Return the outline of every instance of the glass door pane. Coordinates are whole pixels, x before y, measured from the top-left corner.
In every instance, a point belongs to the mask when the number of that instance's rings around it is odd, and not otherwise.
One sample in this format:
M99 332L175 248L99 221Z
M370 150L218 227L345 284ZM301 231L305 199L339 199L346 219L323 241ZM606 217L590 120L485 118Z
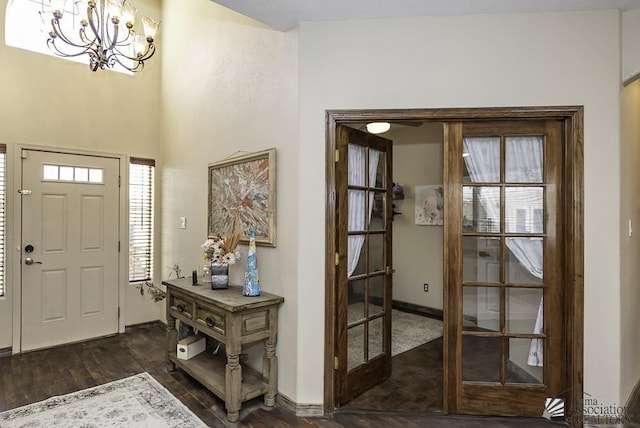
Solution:
M385 278L387 262L386 247L387 202L386 187L386 161L384 153L369 147L349 144L349 170L347 210L348 226L348 256L349 260L348 321L347 331L348 341L348 371L354 370L384 353L385 311Z
M544 344L542 310L544 290L543 259L545 199L543 137L534 136L468 137L463 138L463 159L466 175L462 189L462 318L462 382L540 383L542 368L529 368L529 352L535 342L537 351L540 355Z

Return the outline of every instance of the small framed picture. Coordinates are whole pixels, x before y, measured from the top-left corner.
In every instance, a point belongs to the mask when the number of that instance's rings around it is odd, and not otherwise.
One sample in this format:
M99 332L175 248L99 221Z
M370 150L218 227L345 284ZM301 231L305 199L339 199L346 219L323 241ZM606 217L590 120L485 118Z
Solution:
M425 185L421 186L415 186L415 225L443 225L443 209L444 205L443 194L443 185Z

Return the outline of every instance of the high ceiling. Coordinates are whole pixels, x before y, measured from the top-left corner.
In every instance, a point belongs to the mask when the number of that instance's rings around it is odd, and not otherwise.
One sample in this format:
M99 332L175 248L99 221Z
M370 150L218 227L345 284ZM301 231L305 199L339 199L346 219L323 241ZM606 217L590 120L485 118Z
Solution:
M449 15L532 13L615 9L626 11L640 9L640 0L213 0L213 1L279 30L285 31L293 28L303 21L316 21L391 18Z

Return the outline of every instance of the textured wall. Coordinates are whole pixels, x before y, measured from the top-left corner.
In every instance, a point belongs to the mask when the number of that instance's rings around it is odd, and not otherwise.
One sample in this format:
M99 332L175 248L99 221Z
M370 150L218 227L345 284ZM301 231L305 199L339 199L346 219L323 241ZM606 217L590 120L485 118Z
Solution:
M604 302L607 310L614 314L620 309L620 15L616 10L601 12L420 18L410 19L304 23L300 27L300 167L306 173L299 178L306 192L300 194L300 228L306 232L305 241L321 242L324 238L324 109L424 108L504 106L585 105L585 390L602 402L620 403L620 320L618 316L601 317ZM323 322L306 323L299 326L307 333L297 346L301 353L298 384L305 387L298 394L306 402L322 402L323 378L323 360L318 339L323 333ZM309 249L300 261L298 273L308 279L305 295L299 294L299 310L313 320L323 319L324 286L323 247Z

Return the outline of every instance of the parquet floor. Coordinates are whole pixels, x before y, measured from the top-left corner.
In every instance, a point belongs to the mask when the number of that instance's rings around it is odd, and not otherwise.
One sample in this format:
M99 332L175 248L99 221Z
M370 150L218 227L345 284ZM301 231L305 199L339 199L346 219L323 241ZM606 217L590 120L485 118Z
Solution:
M165 370L164 349L165 330L159 323L127 329L126 334L56 348L0 358L0 411L43 400L51 396L65 394L119 379L144 371L149 373L187 406L210 427L243 427L266 428L304 427L351 428L395 427L401 428L446 427L546 427L559 425L540 419L495 418L452 416L423 412L436 410L442 403L416 400L407 399L419 395L425 389L413 379L424 369L410 367L410 358L423 358L428 349L418 349L413 357L407 353L395 357L404 357L396 366L405 367L376 391L364 395L332 416L324 418L299 418L277 407L269 408L263 407L260 398L245 404L241 413L241 422L233 424L227 422L224 403L179 369L170 374ZM410 377L402 379L401 371Z

